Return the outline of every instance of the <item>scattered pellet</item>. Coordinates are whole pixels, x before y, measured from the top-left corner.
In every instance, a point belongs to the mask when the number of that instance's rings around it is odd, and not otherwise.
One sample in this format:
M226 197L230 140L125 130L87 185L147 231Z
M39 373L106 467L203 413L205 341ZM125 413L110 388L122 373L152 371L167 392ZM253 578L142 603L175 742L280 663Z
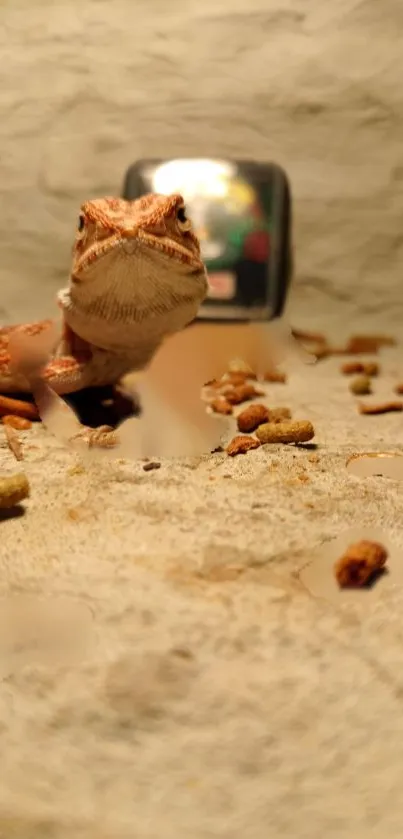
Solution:
M233 413L233 408L229 401L223 396L212 400L210 404L212 410L216 413L224 415L229 415Z
M326 358L330 356L345 355L354 355L377 354L380 348L387 346L394 346L396 343L395 339L385 336L358 335L352 337L342 346L332 346L325 341L318 342L316 346L312 348L312 352L316 355L317 359ZM364 372L368 375L375 375L375 373L369 373L369 370L363 371L361 368L348 371L341 370L347 374L358 372ZM353 362L354 366L357 363Z
M243 454L252 449L258 448L260 446L260 442L256 439L250 436L246 435L238 435L233 438L228 445L226 449L228 455L233 457L239 454Z
M373 377L379 375L379 367L378 363L374 362L361 362L356 361L352 362L348 362L342 365L340 369L344 375L358 374L362 373L366 376Z
M10 450L18 462L19 461L23 460L23 454L21 442L19 438L15 429L11 426L6 424L4 427L4 431L7 444Z
M351 337L347 343L346 352L353 354L358 354L377 353L380 348L387 346L396 346L396 340L392 337L381 335L357 335Z
M335 563L334 570L335 576L338 583L341 588L357 588L365 586L385 565L388 557L388 552L381 544L365 540L361 541L349 546L341 558Z
M363 373L368 376L371 377L377 376L379 373L379 364L376 362L367 362L363 364Z
M287 420L291 419L292 414L289 408L285 407L278 407L269 409L269 422L274 423L278 423Z
M0 479L0 509L11 508L19 504L19 503L30 496L30 489L28 479L24 473L17 473L17 474L5 477Z
M157 470L161 468L161 463L157 461L149 461L143 465L143 471L147 472L150 471Z
M364 373L364 363L356 361L350 361L352 362L347 362L341 365L340 372L345 375L348 375Z
M351 381L349 388L352 393L356 395L367 395L372 392L371 385L371 380L368 376L360 375Z
M27 419L23 417L12 415L6 415L2 417L2 423L7 426L11 427L16 430L27 430L31 428L32 424L31 420Z
M360 403L358 406L358 410L360 414L367 415L375 415L387 413L392 412L399 412L403 410L403 402L392 401L388 402L382 403L372 405Z
M395 393L399 395L403 395L403 383L401 383L397 385L394 390L395 390Z
M267 423L260 426L256 431L256 435L262 444L271 443L302 443L307 442L313 438L315 434L314 428L311 422L306 420L296 421L290 420L277 423Z
M228 402L233 405L239 404L259 396L263 396L264 392L256 387L252 384L247 384L246 384L226 389L223 392Z
M0 395L0 416L3 417L7 415L12 415L32 420L39 420L39 414L36 406L32 403Z
M265 372L263 376L263 381L270 383L287 383L287 378L286 373L274 370L270 370Z
M241 386L245 384L247 379L247 374L242 372L236 373L227 372L229 373L224 374L221 380L221 387L230 385L233 386Z
M237 419L237 423L239 431L248 433L254 431L262 424L269 421L270 417L270 413L268 408L261 404L252 404L240 413Z
M244 384L247 379L256 380L256 374L252 371L248 372L244 371L227 371L222 378L221 383L229 383L236 386Z

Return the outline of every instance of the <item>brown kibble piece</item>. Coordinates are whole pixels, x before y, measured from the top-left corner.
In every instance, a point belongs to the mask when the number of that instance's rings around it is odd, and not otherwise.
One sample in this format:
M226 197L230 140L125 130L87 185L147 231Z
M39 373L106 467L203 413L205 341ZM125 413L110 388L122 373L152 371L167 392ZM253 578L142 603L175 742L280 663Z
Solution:
M221 382L222 384L229 383L236 386L244 384L247 379L256 380L256 374L252 371L248 372L244 371L230 371L223 375Z
M31 421L22 417L13 415L6 415L2 417L2 423L16 430L26 430L30 429L32 425Z
M357 374L361 373L367 376L373 377L378 375L379 371L379 367L378 363L374 362L360 362L356 361L354 362L347 362L341 366L341 372L346 375Z
M23 454L21 442L14 428L6 424L4 427L4 431L7 444L10 450L18 462L19 461L23 460Z
M206 383L205 382L204 388L209 388L221 392L221 395L225 395L228 392L232 392L236 388L248 385L247 379L257 379L255 374L251 372L249 373L241 371L235 372L228 371L219 379L213 379Z
M11 508L15 506L25 499L29 497L30 489L28 480L25 474L21 473L17 473L17 474L5 477L0 479L0 509Z
M265 406L261 404L252 404L240 413L237 419L238 429L242 432L253 432L262 424L269 421L270 415L269 409Z
M347 362L342 365L340 369L340 372L345 375L359 374L364 372L364 364L361 362L354 361L352 362Z
M149 461L143 465L143 470L146 472L160 469L161 467L161 463L157 461Z
M271 443L302 443L307 442L313 438L315 433L312 423L309 421L300 420L302 421L285 421L277 423L267 423L260 426L256 431L256 435L262 444Z
M287 383L287 377L285 373L276 370L272 370L266 372L263 377L263 381L271 383Z
M360 375L355 378L351 382L349 387L351 392L356 395L366 395L371 393L371 381L369 377L364 375Z
M344 346L331 346L326 343L320 343L312 350L318 359L330 356L345 355L353 355L376 354L381 347L388 346L393 346L397 343L394 339L386 336L379 336L361 335L361 336L352 336ZM354 368L350 370L341 370L347 374L358 372L366 372L367 375L376 375L375 373L371 373L367 370L357 369L355 366L357 362L353 362Z
M388 402L372 405L366 404L359 404L358 409L360 414L367 415L375 415L387 413L392 412L399 412L403 410L403 402L392 401Z
M399 395L403 395L403 383L399 383L395 388L395 393Z
M39 420L39 414L35 405L30 402L26 402L8 397L0 395L0 416L3 417L7 415L12 415L25 418L31 420Z
M387 336L377 335L358 335L356 336L352 336L347 343L346 352L352 354L358 354L377 353L379 349L385 346L394 346L396 343L395 339Z
M379 372L379 365L375 362L360 362L357 361L353 362L347 362L341 366L341 371L344 375L359 374L361 373L365 375L370 377L377 376Z
M252 449L258 448L260 446L260 442L254 438L250 436L244 435L238 435L233 438L228 445L226 450L228 455L233 457L239 454L243 454Z
M255 397L264 395L263 391L259 390L252 384L245 384L237 387L227 388L229 389L224 391L227 400L231 405L240 404L246 401L248 401Z
M367 363L363 363L363 371L364 375L371 377L377 376L379 373L379 366L377 362L365 362Z
M365 586L374 576L378 572L385 566L388 556L388 552L381 544L374 542L363 540L348 547L344 554L335 564L334 568L335 576L340 587L345 588L357 588Z
M269 422L274 423L278 423L287 420L291 419L291 412L289 408L285 407L278 407L269 409Z
M219 397L211 401L210 405L213 411L216 413L224 415L229 415L233 413L233 408L232 406L225 397Z
M245 384L248 377L246 373L238 372L230 372L223 375L221 382L221 386L231 385L234 386L239 386Z

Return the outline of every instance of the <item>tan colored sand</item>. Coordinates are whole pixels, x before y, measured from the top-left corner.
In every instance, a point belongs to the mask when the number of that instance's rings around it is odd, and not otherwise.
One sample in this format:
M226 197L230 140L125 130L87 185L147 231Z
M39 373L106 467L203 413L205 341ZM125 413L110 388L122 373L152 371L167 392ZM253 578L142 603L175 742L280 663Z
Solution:
M355 449L403 448L401 416L360 417L334 359L268 389L271 405L289 404L299 418L311 418L317 430L318 451L288 447L263 448L233 460L219 454L195 462L163 463L160 470L146 473L137 463L80 472L72 456L52 441L42 429L24 434L26 469L33 491L24 516L0 522L0 592L15 623L1 639L0 729L1 733L0 833L6 839L178 839L264 839L283 836L306 838L401 836L402 811L400 785L403 748L400 731L403 678L401 674L402 588L386 587L363 608L353 603L339 607L311 597L294 576L321 544L353 524L381 526L401 549L401 483L378 479L361 480L348 475L344 461ZM399 358L390 351L382 354L382 366L389 371L373 384L378 396L390 393ZM1 471L13 471L16 465L4 446L1 450Z

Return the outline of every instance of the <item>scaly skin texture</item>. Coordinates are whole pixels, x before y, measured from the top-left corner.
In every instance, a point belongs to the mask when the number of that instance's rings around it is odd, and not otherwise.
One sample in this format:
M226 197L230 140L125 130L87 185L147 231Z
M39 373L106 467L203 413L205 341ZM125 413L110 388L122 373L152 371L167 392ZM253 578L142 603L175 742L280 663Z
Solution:
M183 328L195 318L199 307L207 293L207 279L198 240L187 217L182 196L176 194L169 196L151 194L132 202L116 198L104 198L88 201L82 205L78 221L69 286L58 293L58 304L62 313L62 333L42 374L53 390L62 395L87 387L115 384L126 373L145 368L165 338ZM38 336L52 325L50 321L0 328L0 392L31 391L30 381L20 372L14 372L10 364L9 343L11 337L21 333Z

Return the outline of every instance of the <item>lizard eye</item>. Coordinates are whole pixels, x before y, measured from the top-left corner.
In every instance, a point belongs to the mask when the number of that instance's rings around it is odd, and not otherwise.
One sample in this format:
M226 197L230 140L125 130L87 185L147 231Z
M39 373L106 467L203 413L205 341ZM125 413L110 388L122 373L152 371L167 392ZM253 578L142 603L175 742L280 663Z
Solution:
M85 219L83 214L80 214L78 221L77 229L79 233L82 233L84 229L85 223Z
M178 226L180 231L183 232L187 231L191 229L191 223L186 214L186 210L184 206L180 206L177 211L177 217L176 215Z

